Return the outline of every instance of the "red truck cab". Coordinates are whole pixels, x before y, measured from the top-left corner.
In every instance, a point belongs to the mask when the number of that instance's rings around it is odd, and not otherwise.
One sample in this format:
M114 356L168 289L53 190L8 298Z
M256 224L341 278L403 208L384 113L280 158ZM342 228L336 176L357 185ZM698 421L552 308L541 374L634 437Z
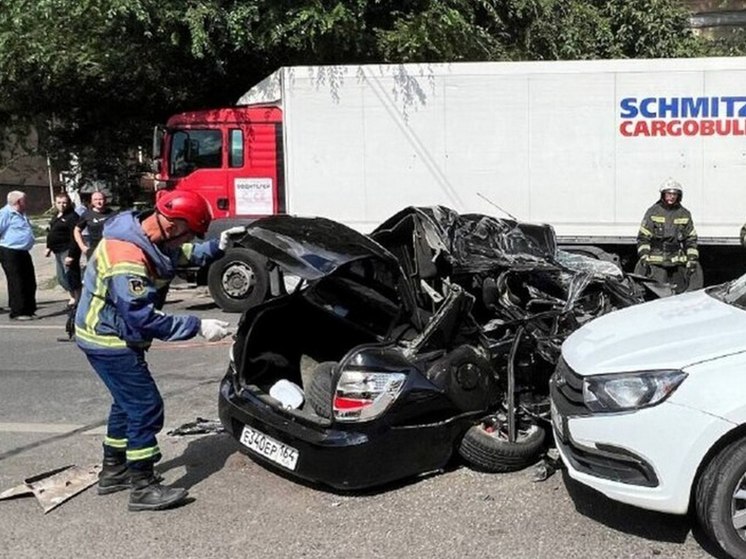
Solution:
M214 218L206 237L216 237L224 230L234 225L243 224L264 216L286 212L283 148L283 125L281 108L271 105L253 105L179 113L169 118L165 127L156 127L153 140L156 198L168 189L192 190L202 195L210 204ZM263 301L269 293L276 293L278 281L271 273L272 265L254 251L237 245L228 249L223 257L204 269L180 269L180 275L201 284L206 283L215 302L226 312L241 312Z
M214 218L253 218L285 212L286 207L282 149L282 110L276 106L258 105L187 112L174 115L168 120L165 128L157 128L154 137L154 159L157 163L156 187L158 191L177 189L193 190L204 196L211 206Z

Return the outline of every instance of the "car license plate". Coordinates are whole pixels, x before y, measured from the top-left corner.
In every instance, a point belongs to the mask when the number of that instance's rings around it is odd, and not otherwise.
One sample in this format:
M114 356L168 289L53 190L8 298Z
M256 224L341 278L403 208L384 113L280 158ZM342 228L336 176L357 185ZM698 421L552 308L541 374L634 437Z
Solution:
M295 470L299 456L299 450L284 444L261 432L248 426L244 426L240 439L241 443L254 452L290 470Z
M556 407L553 401L550 404L552 422L554 426L556 433L559 435L560 439L564 441L565 438L563 426L563 420Z

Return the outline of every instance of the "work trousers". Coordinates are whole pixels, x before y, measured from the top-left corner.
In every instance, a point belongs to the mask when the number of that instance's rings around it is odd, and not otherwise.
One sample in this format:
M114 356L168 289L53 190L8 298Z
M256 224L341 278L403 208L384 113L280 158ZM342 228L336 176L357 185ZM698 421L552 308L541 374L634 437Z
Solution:
M143 350L127 349L107 353L85 352L88 360L111 394L113 400L108 419L107 435L104 442L104 454L110 456L120 455L126 452L127 466L134 469L144 469L149 468L162 457L155 437L164 425L164 408L162 398L146 363Z
M10 319L23 315L32 315L37 311L36 298L36 290L37 286L33 262L29 251L0 247L0 263L6 276L8 291L8 302L10 309Z
M684 292L688 285L687 266L679 266L665 267L654 265L650 265L650 272L649 277L661 283L667 283L673 286L675 293L679 294Z

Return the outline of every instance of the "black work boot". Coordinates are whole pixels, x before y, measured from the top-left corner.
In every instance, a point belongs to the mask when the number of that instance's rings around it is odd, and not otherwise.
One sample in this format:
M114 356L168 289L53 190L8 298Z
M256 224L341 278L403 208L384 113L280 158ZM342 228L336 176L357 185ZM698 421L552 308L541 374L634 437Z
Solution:
M186 489L166 487L160 484L158 479L154 475L151 464L149 468L141 469L130 468L131 482L132 486L128 508L131 511L163 510L179 504L187 497L188 493Z
M98 495L105 495L131 488L130 479L130 474L127 469L125 453L120 456L118 455L104 456L102 469L99 473L98 490Z

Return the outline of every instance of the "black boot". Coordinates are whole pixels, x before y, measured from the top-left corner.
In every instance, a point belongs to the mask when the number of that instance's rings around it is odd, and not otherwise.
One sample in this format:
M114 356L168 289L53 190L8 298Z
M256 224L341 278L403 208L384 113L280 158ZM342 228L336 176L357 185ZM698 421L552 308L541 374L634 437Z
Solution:
M128 508L131 511L163 510L179 504L187 497L188 493L186 489L166 487L160 484L153 471L151 464L143 469L129 468L132 486Z
M123 452L121 455L114 455L104 456L102 469L99 474L98 489L98 495L104 495L109 494L131 488L130 479L130 475L127 469L126 462L126 456Z

